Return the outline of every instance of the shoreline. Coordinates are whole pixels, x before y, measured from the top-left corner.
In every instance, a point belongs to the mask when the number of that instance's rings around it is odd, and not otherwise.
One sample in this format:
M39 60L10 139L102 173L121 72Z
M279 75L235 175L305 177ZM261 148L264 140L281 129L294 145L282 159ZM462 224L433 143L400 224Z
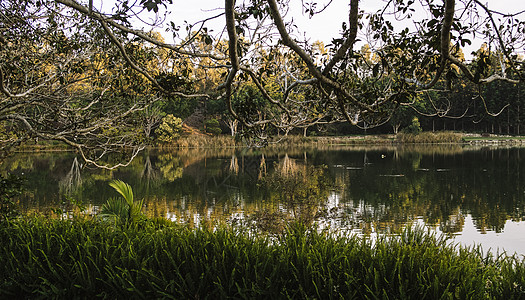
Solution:
M409 140L400 138L401 134L396 135L392 134L364 135L338 136L310 136L306 137L297 135L292 135L284 137L279 137L279 141L275 142L271 142L267 145L262 147L248 147L244 144L235 140L235 138L230 136L200 136L193 135L183 136L173 144L166 144L150 145L146 148L157 149L187 149L210 148L262 148L308 146L319 146L388 145L396 146L403 145L463 145L486 146L518 146L525 145L525 136L496 135L492 134L488 135L482 134L443 132L424 132L419 135L403 135L409 137ZM64 145L44 141L37 144L29 145L24 145L12 152L16 153L37 152L73 152L76 150ZM420 140L416 139L419 136L425 137ZM437 137L444 134L445 138Z

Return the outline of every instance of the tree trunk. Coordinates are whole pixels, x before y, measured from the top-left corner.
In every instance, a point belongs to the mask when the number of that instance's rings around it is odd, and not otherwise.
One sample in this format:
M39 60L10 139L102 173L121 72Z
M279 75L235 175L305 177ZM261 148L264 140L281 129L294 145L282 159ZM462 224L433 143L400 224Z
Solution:
M228 124L230 128L232 138L237 133L237 129L239 121L236 119L230 120L232 119L228 120Z
M392 125L393 129L393 133L396 135L398 134L399 130L399 129L401 125L399 123L397 124Z
M508 109L507 112L507 134L510 134L510 109Z

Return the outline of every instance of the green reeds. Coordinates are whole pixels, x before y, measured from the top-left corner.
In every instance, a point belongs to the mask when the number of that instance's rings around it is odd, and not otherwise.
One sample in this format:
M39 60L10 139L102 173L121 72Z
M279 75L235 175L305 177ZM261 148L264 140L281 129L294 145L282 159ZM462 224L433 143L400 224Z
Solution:
M220 227L213 229L194 229L160 220L148 220L143 227L120 228L109 226L98 220L53 220L42 218L28 218L4 222L0 227L0 298L123 298L141 299L160 298L170 299L221 298L261 299L273 298L362 299L519 299L524 297L525 271L522 261L514 257L492 257L474 249L466 249L448 245L447 241L422 231L409 229L399 236L383 237L373 242L356 236L336 236L299 223L291 224L283 235L271 238L264 235L249 235L242 228Z

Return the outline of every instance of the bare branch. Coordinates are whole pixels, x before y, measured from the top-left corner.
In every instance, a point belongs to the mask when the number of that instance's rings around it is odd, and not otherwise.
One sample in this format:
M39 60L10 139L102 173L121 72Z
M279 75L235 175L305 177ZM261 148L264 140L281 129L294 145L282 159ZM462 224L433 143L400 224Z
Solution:
M12 94L5 85L4 80L4 75L1 64L0 66L0 88L4 94L8 97L13 98L21 98L29 96L31 94L37 90L47 85L51 82L56 78L56 74L54 74L47 78L46 79L45 81L38 85L28 89L22 93Z
M227 57L218 56L211 54L207 53L203 53L193 52L183 50L178 47L174 45L164 43L157 40L153 38L146 34L142 31L132 29L120 24L109 18L108 18L100 13L94 11L89 15L89 9L80 4L73 0L56 0L57 2L67 6L74 9L99 21L104 21L109 25L122 31L136 36L143 40L160 47L172 50L179 54L194 57L207 57L216 60L225 60Z
M332 58L323 71L323 75L327 75L331 72L333 68L346 54L349 50L351 51L356 39L359 23L358 25L359 10L358 8L359 0L350 0L349 25L349 31L348 36L336 53Z

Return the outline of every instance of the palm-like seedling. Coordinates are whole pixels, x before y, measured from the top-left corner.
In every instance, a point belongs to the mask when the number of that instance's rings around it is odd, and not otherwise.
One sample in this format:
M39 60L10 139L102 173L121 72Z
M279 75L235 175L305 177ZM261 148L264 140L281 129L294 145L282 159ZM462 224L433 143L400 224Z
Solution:
M136 224L144 218L144 215L142 214L143 200L134 201L134 198L132 189L130 185L120 180L114 180L108 184L115 189L123 197L119 198L111 198L103 205L99 216L104 219L109 219L122 226L130 226Z

